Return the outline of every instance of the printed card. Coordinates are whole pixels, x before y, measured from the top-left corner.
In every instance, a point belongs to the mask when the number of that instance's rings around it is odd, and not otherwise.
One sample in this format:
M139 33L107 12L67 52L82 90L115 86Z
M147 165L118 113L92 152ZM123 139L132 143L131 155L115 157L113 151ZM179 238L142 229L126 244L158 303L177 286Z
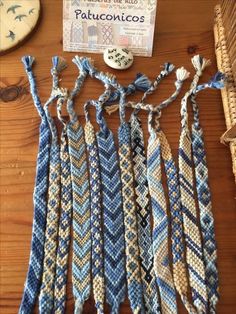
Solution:
M119 46L129 48L134 55L143 56L152 56L153 42L155 23L157 0L64 0L63 9L63 43L64 51L71 51L86 52L103 53L104 49L113 46Z

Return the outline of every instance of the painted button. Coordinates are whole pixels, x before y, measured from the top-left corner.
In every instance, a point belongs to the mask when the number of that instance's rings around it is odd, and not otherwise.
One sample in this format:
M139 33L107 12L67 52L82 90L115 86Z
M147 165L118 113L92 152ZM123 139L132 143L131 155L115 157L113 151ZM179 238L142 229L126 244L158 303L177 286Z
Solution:
M128 49L119 47L110 47L112 48L107 48L104 52L104 62L109 66L114 69L123 70L129 68L133 63L133 59L134 61L133 55Z

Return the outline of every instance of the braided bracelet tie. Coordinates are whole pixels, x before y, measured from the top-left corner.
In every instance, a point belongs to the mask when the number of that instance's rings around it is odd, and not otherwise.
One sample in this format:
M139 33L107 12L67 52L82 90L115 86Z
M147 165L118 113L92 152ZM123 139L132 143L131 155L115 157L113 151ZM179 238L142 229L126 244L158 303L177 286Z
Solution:
M39 299L39 312L43 314L51 313L53 309L54 287L56 263L56 257L58 230L60 200L60 149L58 139L57 129L53 119L49 111L50 102L46 102L44 109L51 131L52 138L50 150L50 165L49 178L47 219L46 226L45 239L44 252L43 273ZM58 102L65 102L63 90L60 90L58 86L58 73L64 69L66 65L64 59L57 57L53 57L53 66L52 71L53 81L53 88L52 93L53 97L57 95L58 99Z
M163 69L152 84L151 84L150 88L146 91L145 92L141 100L141 103L145 103L144 102L149 94L151 94L155 91L162 80L163 79L171 73L174 69L175 68L174 65L168 62L164 64Z
M32 234L31 249L28 272L24 287L24 291L19 311L20 314L28 314L32 313L39 292L43 267L45 232L47 209L48 176L49 168L50 140L50 130L46 116L41 104L37 91L35 82L35 78L32 71L32 65L34 61L34 58L30 56L24 56L22 59L30 84L30 88L34 104L41 118L41 121L39 133L39 146L36 170L36 176L33 199L34 201L34 212Z

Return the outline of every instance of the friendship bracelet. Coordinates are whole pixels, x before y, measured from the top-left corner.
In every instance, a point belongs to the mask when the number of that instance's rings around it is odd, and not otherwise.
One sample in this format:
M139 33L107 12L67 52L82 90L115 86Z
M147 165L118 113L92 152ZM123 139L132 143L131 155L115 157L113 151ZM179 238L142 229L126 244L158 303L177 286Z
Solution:
M48 194L47 207L47 218L45 236L44 252L43 273L39 299L39 312L43 314L46 313L50 313L53 309L54 287L56 264L56 255L58 235L58 229L60 202L60 149L58 139L58 134L56 126L49 110L49 105L53 102L49 101L44 105L44 109L51 132L50 161ZM52 58L53 66L51 72L53 79L52 94L52 98L57 98L57 102L64 102L66 94L64 90L59 88L59 82L58 75L66 66L65 60L56 56Z
M32 66L35 59L31 56L24 56L22 59L30 84L30 91L36 108L41 119L41 122L39 132L39 147L37 159L36 176L33 199L34 201L34 210L32 234L30 258L29 261L29 266L22 299L19 311L19 314L29 314L33 312L34 306L39 293L43 268L44 246L47 209L48 178L50 154L50 130L45 112L44 111L39 97L37 91L34 75L32 71ZM50 101L54 101L54 97L50 97Z
M94 128L88 117L86 120L86 124L84 128L85 136L85 141L87 146L89 169L91 205L91 227L92 249L92 276L93 290L95 305L97 309L97 313L101 314L104 313L105 286L104 281L104 262L103 251L102 222L101 190L100 167L96 141L95 132ZM86 107L88 104L86 102Z
M188 268L190 285L192 294L193 302L199 313L207 313L207 308L208 300L206 288L205 269L203 258L201 238L197 220L197 212L195 204L194 189L194 180L192 170L192 156L191 141L188 126L187 100L196 88L199 78L202 74L202 72L210 63L210 61L203 58L198 55L192 58L192 62L196 70L196 74L195 75L189 91L186 93L181 102L181 122L182 128L179 143L179 174L181 198L185 238L186 254L186 259Z
M138 229L138 237L140 254L141 272L141 277L143 290L145 311L148 313L160 313L160 306L158 292L153 264L153 256L151 230L151 210L150 206L148 185L147 178L147 169L144 142L144 136L141 125L141 121L138 116L139 109L135 109L131 115L130 121L132 156L135 186L136 201L137 207ZM155 90L162 79L168 75L173 70L174 66L168 63L165 63L162 71L157 77L154 83L149 86L141 100L142 105L148 94Z
M217 266L217 253L210 191L202 128L199 119L199 110L196 100L197 93L207 88L218 89L224 87L224 75L219 72L208 82L198 86L198 82L204 68L210 64L209 60L196 55L192 60L196 73L189 89L181 101L181 131L179 143L179 173L176 166L169 143L160 125L162 110L175 100L179 94L184 81L189 77L189 73L182 67L176 71L175 91L169 98L156 105L146 103L147 96L155 91L163 78L172 72L175 67L170 63L165 63L163 69L152 84L144 74L138 74L133 82L123 88L112 74L99 72L88 58L76 56L73 61L79 69L80 73L70 94L64 89L59 87L59 74L66 66L64 59L53 56L52 81L52 93L43 108L38 95L32 69L33 57L27 56L22 59L29 79L32 97L41 119L39 138L39 148L34 196L34 214L31 249L28 272L19 314L32 314L36 300L39 294L39 313L66 313L66 295L71 226L73 222L72 283L75 303L74 314L82 314L84 303L90 296L92 282L95 304L98 314L104 314L104 300L110 305L112 314L118 314L120 305L124 301L126 292L126 279L131 310L134 314L149 313L177 314L176 291L179 295L189 314L216 313L216 308L219 298L219 282ZM78 119L74 106L74 100L88 74L104 83L105 89L97 100L88 100L84 106L86 122L84 130ZM104 115L105 109L109 114L119 109L120 125L118 131L118 153L117 155L113 132L108 128ZM168 224L169 221L167 203L162 180L162 160L166 176L170 209L171 247L173 266L173 275L169 258L168 238L169 234ZM148 122L149 138L146 158L143 132L141 122L138 116L140 110L148 111ZM57 100L57 113L63 127L59 144L57 129L48 107ZM88 109L89 105L96 109L96 120L100 130L96 132L90 120ZM144 92L140 102L126 101L126 96L133 94L137 89ZM191 133L189 129L187 104L189 97L193 108L193 120ZM65 102L69 116L69 122L62 117L61 109ZM125 121L127 107L133 108L129 123ZM187 269L189 276L189 280L194 307L189 299ZM195 200L195 187L200 217L200 228ZM151 227L151 209L153 217L153 231ZM112 104L119 100L118 106Z
M122 202L121 185L121 181L115 144L113 134L107 127L104 119L102 115L102 108L104 103L110 95L109 89L107 89L108 93L105 93L100 101L93 103L96 108L96 115L97 121L100 127L100 131L96 135L97 143L98 147L95 146L96 144L94 139L94 151L98 150L100 166L101 189L104 229L104 271L105 279L106 301L111 307L111 313L115 314L119 312L120 303L124 301L126 289L125 278L125 257L124 228ZM110 76L106 77L103 73L99 73L91 64L88 64L88 70L93 76L102 81L107 88L110 86L115 86L115 78ZM87 112L86 114L86 119L88 120Z
M103 314L104 312L105 286L104 279L104 269L103 242L102 221L102 193L101 182L100 165L98 153L98 147L94 128L91 123L89 118L88 107L89 105L93 105L96 108L101 101L109 99L110 91L110 87L108 84L105 91L99 98L98 102L92 101L88 101L84 107L86 120L85 131L85 139L87 147L89 164L90 182L91 208L91 225L92 247L92 273L93 291L96 309L98 314Z
M162 313L177 313L176 298L174 284L175 283L178 288L179 277L175 276L173 280L168 259L168 225L167 206L162 182L161 165L161 157L162 151L168 149L168 142L162 141L163 137L159 126L159 120L162 109L175 100L181 89L183 82L188 78L189 74L184 68L177 69L176 74L177 79L175 83L176 87L176 91L166 100L154 108L160 110L158 111L149 110L148 123L149 131L150 135L147 154L148 155L147 172L147 176L153 212L153 219L154 223L153 230L153 241L154 267L158 286L160 290ZM182 237L172 230L172 243L173 255L178 255L178 245ZM175 201L173 198L174 194L170 193L170 203L171 207L170 211L172 215L176 215L180 220L179 213L174 206L172 206ZM156 126L153 126L153 121L154 115L157 120ZM176 273L177 264L173 261L174 272ZM168 178L169 173L167 171L167 182L172 183ZM168 185L169 191L174 187L168 184ZM181 224L177 227L181 230ZM173 185L178 183L177 182L173 182ZM171 170L175 170L173 166ZM179 288L178 292L182 291Z
M178 180L178 175L174 160L171 151L170 146L165 135L161 129L159 120L160 118L160 112L158 115L154 115L155 121L155 128L158 136L160 140L161 151L161 155L164 162L164 165L167 178L167 182L170 205L171 223L171 231L173 263L173 278L175 287L181 298L183 303L187 309L188 313L196 313L196 311L188 300L188 285L187 274L185 265L184 250L184 239L182 221L182 217L180 197L180 192ZM172 96L168 99L164 101L159 105L155 108L165 108L168 104L174 100L179 93L182 85L184 81L189 77L190 73L188 72L182 67L182 68L177 69L176 74L177 80L175 84L176 86L176 90Z
M68 261L70 246L70 236L72 213L72 194L71 179L70 160L68 146L67 128L67 124L62 115L61 110L63 103L59 102L57 106L57 114L59 119L63 126L61 135L60 148L61 172L61 193L60 197L61 201L61 206L59 223L58 230L58 243L56 261L56 274L55 279L54 302L54 313L61 314L65 312L66 304L66 291L67 281L68 265Z
M91 225L90 220L91 216L90 209L90 192L88 172L88 167L86 153L86 147L83 128L79 121L74 109L74 99L80 90L84 81L87 76L87 72L84 68L84 64L88 61L89 58L77 57L72 60L78 68L80 73L76 81L67 103L67 110L69 114L70 120L67 125L67 131L71 169L72 188L73 204L72 202L73 210L73 243L72 266L72 280L73 292L75 303L74 313L77 314L82 313L84 302L89 298L91 289L90 277L91 263Z
M206 158L206 152L204 146L203 130L200 125L199 114L199 109L196 100L196 93L206 88L210 88L219 89L224 87L224 75L218 71L210 82L196 87L196 91L190 97L193 109L194 121L192 125L192 142L193 158L195 171L196 185L198 201L198 205L200 213L200 222L203 245L203 255L205 264L206 280L207 290L209 302L209 307L210 313L216 313L216 308L219 298L219 282L217 264L217 252L214 227L214 219L212 211L211 195L208 178L208 172Z
M126 253L126 268L128 292L131 308L134 314L142 313L143 309L143 295L141 278L140 259L140 255L138 241L137 216L136 207L134 200L135 196L134 189L134 180L132 168L132 155L130 144L131 137L129 124L125 120L125 99L126 95L123 88L119 86L120 96L119 112L120 116L120 125L118 131L119 153L122 189L125 233Z

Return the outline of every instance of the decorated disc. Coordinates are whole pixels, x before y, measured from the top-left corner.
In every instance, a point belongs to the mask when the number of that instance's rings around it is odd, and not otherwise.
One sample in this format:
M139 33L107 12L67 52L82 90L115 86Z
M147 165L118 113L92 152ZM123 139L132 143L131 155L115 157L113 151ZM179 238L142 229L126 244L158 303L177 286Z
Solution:
M104 60L104 62L109 66L114 69L122 70L127 69L133 64L133 59L134 61L133 54L128 49L116 46L113 47L109 48L107 48L104 52L104 56L103 54Z
M21 42L28 37L35 27L39 18L40 8L40 0L0 0L0 55L16 46Z

